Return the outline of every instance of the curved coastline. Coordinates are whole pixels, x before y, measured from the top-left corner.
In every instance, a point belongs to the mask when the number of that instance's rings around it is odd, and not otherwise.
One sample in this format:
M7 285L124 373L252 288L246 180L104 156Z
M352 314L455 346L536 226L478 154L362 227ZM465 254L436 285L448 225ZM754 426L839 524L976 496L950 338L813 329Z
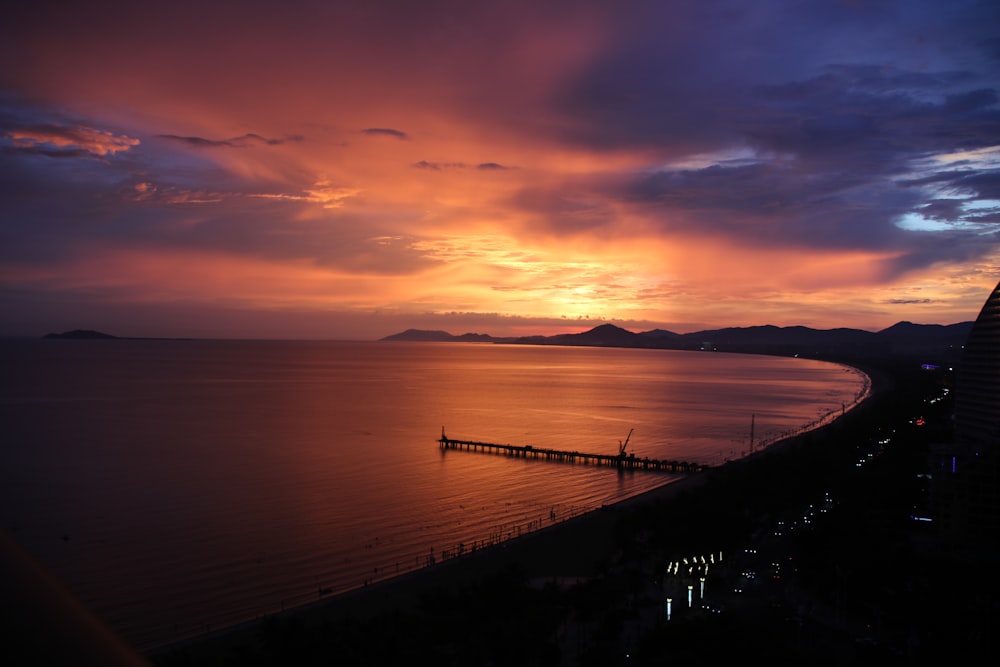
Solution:
M412 609L430 592L443 589L454 589L510 567L523 568L530 577L542 579L583 578L592 576L613 554L615 547L614 532L622 516L642 508L665 503L702 485L716 474L729 474L742 469L752 462L803 445L814 433L825 431L841 423L861 419L874 399L885 394L894 383L888 373L858 364L829 361L863 376L863 387L853 402L842 411L831 411L792 434L773 440L754 452L699 473L690 473L655 488L602 507L520 535L508 540L356 588L260 617L159 646L145 652L156 665L188 664L195 658L198 664L209 664L252 642L263 623L270 619L292 619L306 627L316 627L349 619L364 619L386 611Z

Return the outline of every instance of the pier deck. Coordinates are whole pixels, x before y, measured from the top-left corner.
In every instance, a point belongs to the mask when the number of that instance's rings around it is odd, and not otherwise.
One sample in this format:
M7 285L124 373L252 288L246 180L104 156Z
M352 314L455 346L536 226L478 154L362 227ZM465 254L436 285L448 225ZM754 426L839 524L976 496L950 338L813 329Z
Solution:
M662 460L636 457L634 453L626 455L601 454L533 447L532 445L521 445L501 444L448 438L443 431L441 437L438 441L441 449L491 453L518 458L535 459L549 461L613 467L622 469L672 473L685 473L704 471L708 466L686 461Z

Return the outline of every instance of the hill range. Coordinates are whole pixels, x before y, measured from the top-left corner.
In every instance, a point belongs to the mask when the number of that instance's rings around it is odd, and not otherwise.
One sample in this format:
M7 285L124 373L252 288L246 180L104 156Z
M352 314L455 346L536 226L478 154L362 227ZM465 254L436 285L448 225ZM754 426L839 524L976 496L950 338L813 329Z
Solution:
M446 331L411 329L379 339L384 341L482 343L636 348L697 351L713 351L847 359L866 359L896 357L925 357L928 363L943 364L956 362L974 323L970 321L949 325L926 325L901 322L878 332L847 328L827 329L814 329L802 326L779 327L771 325L725 328L681 334L662 329L657 329L636 333L612 324L601 324L581 333L520 337L498 337L482 333L469 333L454 335ZM61 333L49 333L44 338L57 339L115 339L119 337L93 330L74 330Z
M863 358L886 356L928 357L929 362L945 363L957 359L973 325L969 322L947 325L926 325L901 322L878 332L846 328L822 330L801 326L779 327L771 325L727 328L682 334L660 329L636 333L611 324L602 324L582 333L521 337L494 337L487 334L473 333L453 335L445 331L411 329L380 339L386 341L434 342L466 342L543 345L612 347L702 351L714 351L818 357Z

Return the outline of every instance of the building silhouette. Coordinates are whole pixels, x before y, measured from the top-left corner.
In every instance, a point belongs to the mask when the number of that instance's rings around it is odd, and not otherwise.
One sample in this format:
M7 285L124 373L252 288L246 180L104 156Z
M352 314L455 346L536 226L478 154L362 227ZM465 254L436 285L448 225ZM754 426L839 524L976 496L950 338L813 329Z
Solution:
M933 465L936 513L942 536L948 544L977 551L984 549L996 551L1000 529L1000 406L1000 282L985 303L969 335L955 376L954 431L953 441L935 451Z

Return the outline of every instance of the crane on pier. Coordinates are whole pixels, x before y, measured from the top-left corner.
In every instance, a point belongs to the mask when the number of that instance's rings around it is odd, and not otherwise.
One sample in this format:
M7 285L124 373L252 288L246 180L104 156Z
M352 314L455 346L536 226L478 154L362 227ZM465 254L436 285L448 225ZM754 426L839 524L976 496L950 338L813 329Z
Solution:
M623 460L626 456L626 448L631 436L634 428L629 430L630 431L623 444L621 440L619 442L620 448L618 453L618 457Z

